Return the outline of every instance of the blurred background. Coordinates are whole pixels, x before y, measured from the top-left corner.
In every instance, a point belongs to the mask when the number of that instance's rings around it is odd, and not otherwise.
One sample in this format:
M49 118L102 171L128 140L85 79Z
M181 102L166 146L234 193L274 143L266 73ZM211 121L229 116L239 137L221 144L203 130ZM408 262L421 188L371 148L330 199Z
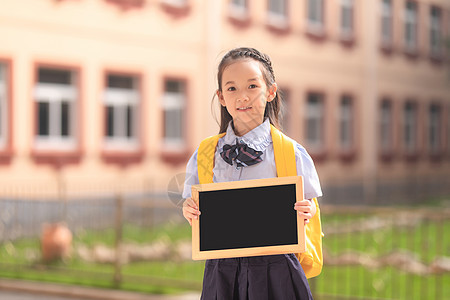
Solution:
M180 206L186 162L204 137L218 133L219 128L214 117L218 103L212 99L217 86L217 66L222 56L230 49L241 46L255 47L271 57L278 85L284 97L283 128L287 134L305 146L315 161L324 192L321 200L325 264L322 275L310 281L316 299L450 299L450 237L444 233L450 229L450 1L445 0L116 0L1 0L0 20L0 277L36 280L167 294L200 291L204 262L191 262L190 228L182 218Z

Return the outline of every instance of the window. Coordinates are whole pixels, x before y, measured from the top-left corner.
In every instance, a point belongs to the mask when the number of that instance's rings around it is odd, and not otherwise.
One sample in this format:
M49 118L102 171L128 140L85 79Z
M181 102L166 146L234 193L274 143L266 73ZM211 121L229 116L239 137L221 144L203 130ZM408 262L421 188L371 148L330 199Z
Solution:
M242 9L245 9L246 11L247 5L247 0L231 0L230 3L233 6L238 7Z
M7 143L8 137L8 132L7 128L8 124L8 105L7 96L8 98L7 89L7 68L5 64L0 63L0 149L4 149Z
M36 118L37 122L36 145L37 149L73 150L76 144L75 131L76 122L75 118L78 93L76 86L76 73L68 70L44 68L40 67L38 70L38 79L34 91L34 95L37 106L37 113Z
M390 153L393 149L393 113L392 102L388 99L382 99L380 107L379 131L380 137L379 135L380 141L380 149L382 153Z
M122 9L127 10L127 9L136 8L140 8L145 4L145 0L104 0L107 2L113 5L115 5Z
M286 11L287 13L286 4L286 0L269 0L269 13L280 16L285 17L286 17Z
M308 7L307 8L307 21L308 31L314 34L322 35L324 30L324 1L326 0L308 0L307 3Z
M244 20L248 18L248 5L247 0L231 0L229 6L229 13L231 17L232 18L238 20Z
M159 1L161 8L166 12L174 17L184 17L188 15L191 10L191 0L157 0L154 2ZM149 2L146 0L139 0L143 2L142 6ZM136 1L138 0L133 0Z
M188 0L159 0L164 4L169 5L175 7L183 7L187 6L188 2Z
M354 27L353 22L353 13L354 5L353 0L340 0L341 6L341 16L340 33L341 39L346 40L351 40L353 37L353 31Z
M441 106L435 104L431 104L429 108L429 130L428 134L429 150L431 155L435 155L440 153L442 144L441 137L442 112Z
M139 81L137 77L112 74L106 74L107 84L105 89L103 99L105 107L105 148L110 149L123 149L132 150L138 147L139 102L140 104Z
M267 17L269 25L271 25L278 28L284 28L288 26L287 19L288 19L287 12L287 0L268 0L268 17Z
M288 134L292 134L291 129L291 113L289 113L291 109L290 93L288 89L279 89L277 93L282 96L281 115L281 128L282 126L284 132Z
M352 149L354 137L353 136L353 128L354 124L353 115L354 114L353 109L353 102L351 97L347 96L343 96L340 101L339 116L339 122L338 126L339 130L339 145L340 149L344 151L348 151Z
M450 105L447 105L446 114L446 120L447 124L446 129L447 132L446 133L447 153L450 157Z
M431 57L439 57L443 54L442 35L441 27L442 21L442 16L441 11L439 8L432 6L430 9L430 28L429 32L430 52Z
M381 40L382 46L386 48L390 48L392 46L393 38L393 17L392 0L382 0L381 5Z
M163 137L165 146L167 147L176 149L184 144L183 128L184 122L184 111L186 99L186 87L184 81L174 80L166 80L165 85L165 92L163 97L164 129Z
M404 106L404 124L403 137L404 149L407 154L416 154L417 150L417 105L411 101L407 101Z
M406 3L405 18L404 39L406 51L410 53L415 53L417 50L417 3L409 1Z
M306 123L306 139L309 147L314 151L318 151L323 150L324 144L324 102L322 94L314 93L309 93L307 96Z

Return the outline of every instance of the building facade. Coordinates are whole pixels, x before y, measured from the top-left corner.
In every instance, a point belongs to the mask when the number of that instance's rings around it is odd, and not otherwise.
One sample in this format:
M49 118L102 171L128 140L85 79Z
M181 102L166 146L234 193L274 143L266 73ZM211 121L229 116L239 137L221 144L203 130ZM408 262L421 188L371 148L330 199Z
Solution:
M0 110L0 191L5 195L15 190L44 191L59 191L62 185L67 194L103 185L107 188L133 189L140 188L165 193L171 180L184 172L185 163L204 137L217 133L218 127L212 112L217 112L218 102L212 99L216 88L216 69L221 57L233 47L250 46L269 54L273 62L277 83L284 96L284 130L307 148L314 159L324 188L326 202L383 203L413 198L421 199L450 193L450 72L449 65L450 3L445 0L301 0L227 0L213 1L191 0L21 0L5 3L0 11Z

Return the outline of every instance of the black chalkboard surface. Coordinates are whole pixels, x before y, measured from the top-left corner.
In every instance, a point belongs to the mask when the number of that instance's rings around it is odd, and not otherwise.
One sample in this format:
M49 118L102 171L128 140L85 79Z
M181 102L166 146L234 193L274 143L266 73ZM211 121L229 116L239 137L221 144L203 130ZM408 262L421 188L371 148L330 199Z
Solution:
M235 257L289 253L299 253L304 251L304 221L299 218L294 209L294 203L303 199L303 185L301 176L286 177L229 182L198 185L192 187L192 196L198 205L201 214L198 220L193 220L192 237L193 259L201 259Z

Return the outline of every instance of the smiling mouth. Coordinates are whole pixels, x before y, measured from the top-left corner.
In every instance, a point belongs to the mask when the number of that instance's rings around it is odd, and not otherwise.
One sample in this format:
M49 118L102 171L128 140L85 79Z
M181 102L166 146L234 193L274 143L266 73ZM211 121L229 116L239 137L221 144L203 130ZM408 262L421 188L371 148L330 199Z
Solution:
M248 107L241 107L236 109L240 111L245 111L250 109L253 107L249 106L246 106Z

